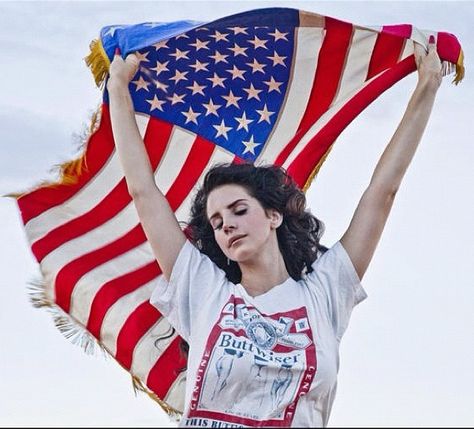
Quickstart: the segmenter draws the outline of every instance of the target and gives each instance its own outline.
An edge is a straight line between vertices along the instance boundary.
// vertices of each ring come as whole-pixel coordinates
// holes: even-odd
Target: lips
[[[246,236],[245,234],[241,235],[237,235],[232,237],[228,240],[228,247],[231,247],[235,241],[236,241]]]

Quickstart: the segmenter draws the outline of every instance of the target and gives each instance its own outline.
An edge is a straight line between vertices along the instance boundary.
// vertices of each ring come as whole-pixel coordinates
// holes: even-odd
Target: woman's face
[[[215,238],[221,249],[228,258],[237,262],[244,262],[265,251],[266,246],[277,244],[276,229],[281,223],[282,215],[275,210],[269,210],[265,211],[259,201],[250,195],[243,186],[232,184],[227,184],[214,189],[210,193],[207,200],[207,215],[214,232]]]

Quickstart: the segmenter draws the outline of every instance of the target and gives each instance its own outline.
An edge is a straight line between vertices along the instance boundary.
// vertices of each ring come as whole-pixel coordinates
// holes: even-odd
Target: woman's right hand
[[[135,54],[128,54],[125,60],[121,57],[118,47],[115,53],[114,58],[110,65],[109,72],[109,78],[107,83],[107,87],[109,91],[112,86],[128,87],[129,83],[138,70],[139,64],[139,60]]]

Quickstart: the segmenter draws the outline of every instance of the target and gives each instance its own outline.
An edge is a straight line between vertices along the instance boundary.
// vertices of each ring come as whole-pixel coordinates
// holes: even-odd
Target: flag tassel
[[[182,413],[170,406],[162,400],[152,391],[146,387],[140,379],[132,374],[132,382],[135,393],[139,391],[145,393],[152,399],[157,402],[166,413],[171,418],[176,421],[180,420]]]
[[[53,319],[55,325],[62,334],[74,344],[79,346],[89,355],[95,354],[97,349],[101,350],[104,356],[107,356],[108,352],[83,326],[72,318],[72,316],[66,313],[49,297],[47,292],[48,288],[44,280],[34,280],[29,282],[28,291],[30,301],[35,308],[46,308],[51,312]]]
[[[455,68],[456,66],[456,73],[455,77],[453,81],[456,85],[460,83],[464,77],[465,72],[464,61],[464,55],[462,50],[460,50],[460,52]]]
[[[91,52],[85,57],[85,61],[87,65],[91,70],[97,87],[102,88],[104,82],[107,76],[109,69],[110,65],[110,61],[99,39],[95,39],[91,41],[89,47]]]

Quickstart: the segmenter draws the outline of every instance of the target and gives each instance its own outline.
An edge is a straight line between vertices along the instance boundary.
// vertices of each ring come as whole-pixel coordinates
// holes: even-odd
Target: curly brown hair
[[[232,282],[237,283],[241,282],[241,271],[238,264],[233,261],[229,261],[215,240],[214,231],[207,217],[207,200],[211,191],[220,186],[228,184],[236,184],[244,187],[251,196],[257,199],[265,210],[274,209],[283,215],[283,222],[277,229],[278,243],[289,275],[296,280],[301,279],[303,273],[312,271],[311,265],[316,259],[319,252],[323,252],[328,249],[320,244],[320,238],[324,231],[324,224],[306,209],[306,199],[304,194],[284,168],[274,165],[256,166],[250,163],[235,164],[231,163],[221,163],[214,166],[206,173],[203,183],[196,193],[191,209],[191,214],[187,229],[188,236],[194,244],[218,266],[225,271],[228,279]]]

